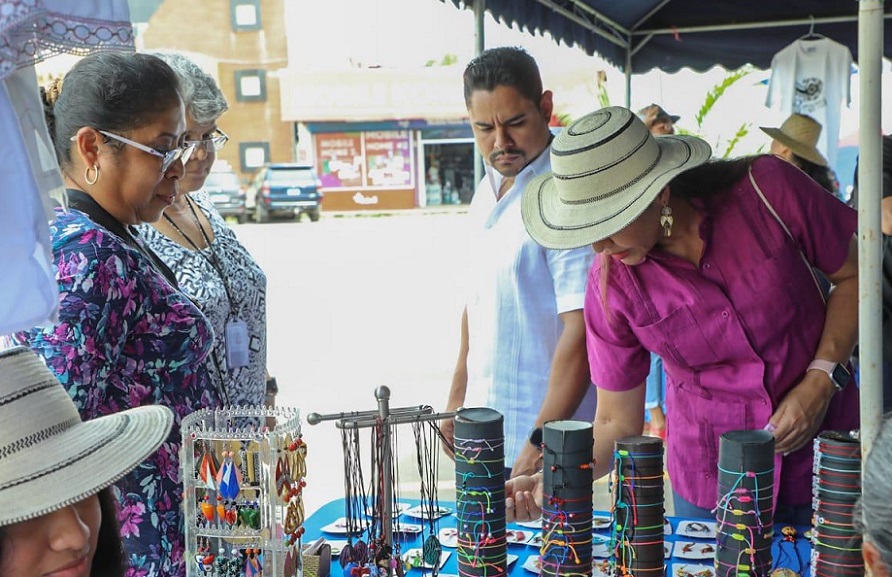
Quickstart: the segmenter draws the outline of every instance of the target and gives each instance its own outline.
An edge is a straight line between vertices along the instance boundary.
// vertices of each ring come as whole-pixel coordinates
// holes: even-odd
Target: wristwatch
[[[843,364],[825,360],[815,359],[808,366],[806,372],[813,370],[818,370],[827,373],[838,392],[845,389],[851,379],[851,375]]]
[[[537,450],[541,450],[542,446],[543,438],[543,431],[542,427],[536,427],[531,430],[528,439],[529,443],[534,446]]]

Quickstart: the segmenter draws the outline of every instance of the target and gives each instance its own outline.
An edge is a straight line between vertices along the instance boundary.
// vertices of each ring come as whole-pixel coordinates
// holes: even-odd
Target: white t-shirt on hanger
[[[847,47],[828,38],[822,37],[815,40],[797,40],[777,53],[773,59],[766,106],[771,107],[778,105],[781,112],[787,114],[798,113],[812,117],[823,126],[817,147],[833,166],[836,160],[839,135],[841,105],[844,101],[847,107],[851,104],[850,83],[852,56]]]

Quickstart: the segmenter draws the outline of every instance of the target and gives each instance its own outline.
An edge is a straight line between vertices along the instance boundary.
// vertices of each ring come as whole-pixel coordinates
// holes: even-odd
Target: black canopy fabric
[[[857,62],[858,2],[851,0],[485,0],[485,7],[498,21],[535,33],[547,32],[555,39],[570,45],[578,45],[590,54],[597,54],[622,70],[626,70],[627,46],[631,53],[631,73],[642,73],[654,68],[674,72],[685,66],[702,71],[717,65],[733,70],[747,63],[763,69],[769,68],[773,55],[795,40],[813,31],[847,46]],[[892,57],[892,2],[884,5],[884,56]],[[457,7],[471,7],[474,0],[450,0]]]

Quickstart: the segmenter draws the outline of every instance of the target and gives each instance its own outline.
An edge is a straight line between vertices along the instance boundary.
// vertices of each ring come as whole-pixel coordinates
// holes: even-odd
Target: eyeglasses
[[[165,174],[173,163],[180,159],[185,166],[195,149],[195,144],[186,143],[181,147],[174,148],[165,152],[161,152],[150,147],[110,132],[99,130],[100,133],[108,137],[121,142],[158,157],[162,159],[161,164],[161,172]]]
[[[157,150],[119,135],[103,130],[97,130],[102,134],[108,137],[143,151],[148,153],[161,159],[161,172],[166,173],[173,163],[180,159],[185,166],[195,149],[195,145],[186,143],[182,146],[163,152]],[[76,140],[77,135],[70,137],[72,142]]]
[[[217,129],[215,131],[215,135],[205,139],[199,140],[188,140],[184,143],[188,145],[194,145],[198,149],[202,149],[208,152],[221,150],[229,139],[229,136],[221,130]]]

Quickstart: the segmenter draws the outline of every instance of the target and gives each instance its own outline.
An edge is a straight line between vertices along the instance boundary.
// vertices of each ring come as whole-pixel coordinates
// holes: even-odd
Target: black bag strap
[[[66,194],[68,198],[68,206],[85,214],[94,222],[122,239],[127,245],[140,252],[148,258],[157,272],[163,275],[173,287],[178,289],[178,283],[172,270],[147,246],[139,240],[139,233],[134,227],[124,225],[106,210],[93,198],[84,192],[76,189],[66,189]]]

